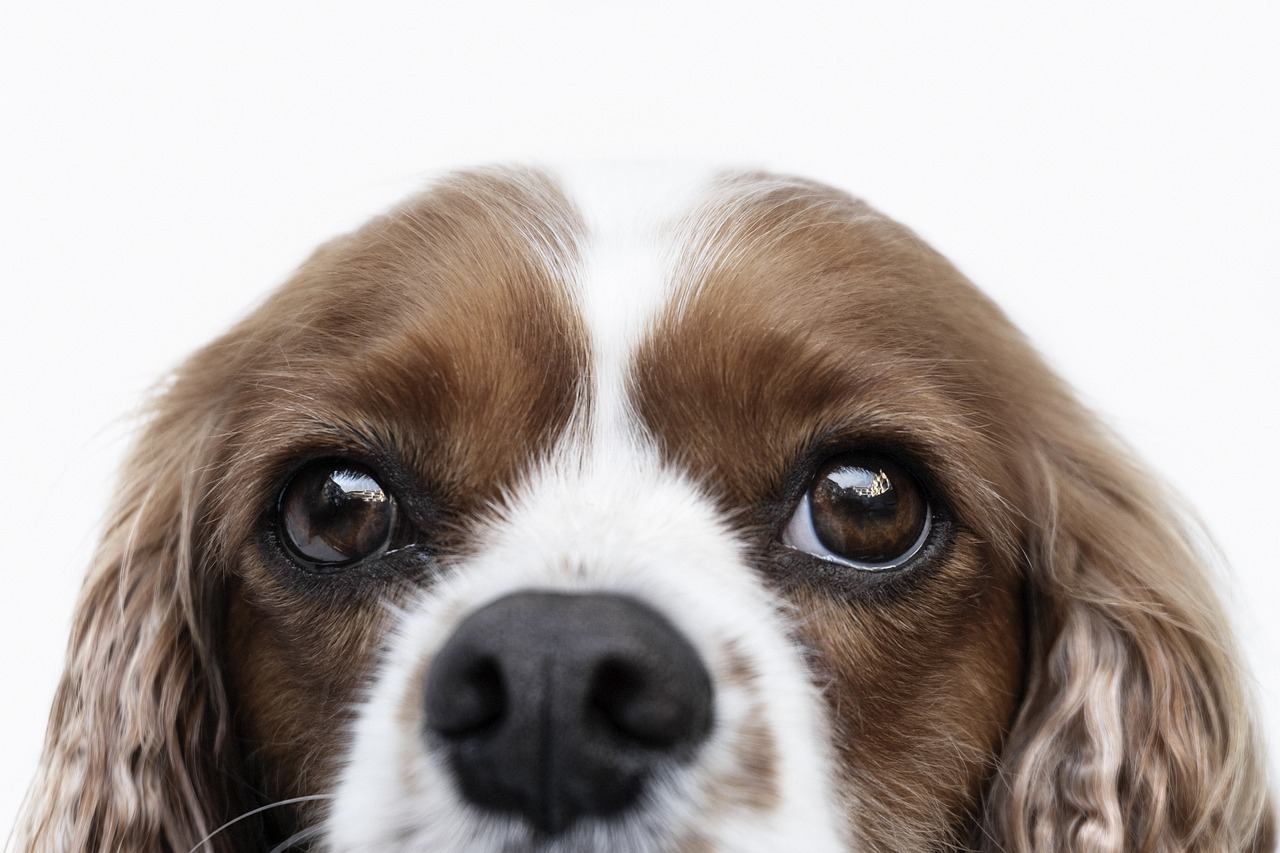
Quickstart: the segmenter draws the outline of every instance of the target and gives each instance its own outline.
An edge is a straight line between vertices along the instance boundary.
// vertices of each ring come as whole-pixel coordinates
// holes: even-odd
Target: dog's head
[[[1272,833],[1259,750],[1212,584],[1166,503],[990,302],[915,235],[852,198],[812,182],[734,173],[696,182],[563,180],[539,171],[459,173],[355,233],[329,243],[255,313],[186,363],[157,403],[86,588],[28,831],[36,847],[186,851],[227,820],[296,797],[215,834],[205,849],[245,849],[291,836],[335,850],[612,850],[1264,849]]]

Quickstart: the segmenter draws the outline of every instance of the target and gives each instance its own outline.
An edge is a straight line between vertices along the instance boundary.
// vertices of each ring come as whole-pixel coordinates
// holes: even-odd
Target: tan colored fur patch
[[[829,703],[847,795],[864,804],[874,837],[948,837],[976,807],[1022,690],[1023,626],[1021,586],[1008,544],[1016,537],[1001,501],[1018,497],[1020,487],[1002,464],[1020,415],[1004,410],[1004,389],[1028,380],[995,370],[975,373],[971,365],[1021,344],[993,307],[940,258],[906,231],[846,196],[807,183],[748,176],[726,180],[721,196],[695,219],[704,239],[690,247],[678,297],[642,350],[633,377],[639,411],[671,463],[693,474],[756,539],[767,579],[796,605],[800,640],[815,651],[816,676]],[[966,524],[956,526],[946,560],[902,594],[840,601],[848,592],[790,572],[776,545],[776,513],[813,454],[868,446],[906,455],[934,474],[935,486]]]
[[[235,555],[229,628],[232,685],[240,709],[238,730],[267,774],[271,797],[325,789],[343,736],[347,714],[372,670],[387,619],[386,598],[364,598],[357,592],[312,594],[262,563],[259,537],[247,535],[282,478],[299,458],[334,455],[393,460],[405,491],[436,557],[465,552],[468,526],[511,490],[566,426],[588,377],[585,335],[569,301],[564,272],[573,261],[579,223],[554,186],[536,173],[495,171],[460,175],[352,234],[328,244],[256,314],[199,358],[220,360],[226,412],[222,481],[212,514],[220,520],[213,534]],[[390,584],[391,597],[403,597],[431,577],[415,575]]]

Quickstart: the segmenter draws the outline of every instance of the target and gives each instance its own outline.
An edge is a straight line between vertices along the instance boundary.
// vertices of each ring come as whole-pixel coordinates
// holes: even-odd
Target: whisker
[[[303,802],[332,799],[332,795],[326,794],[316,794],[303,796],[282,800],[261,806],[238,816],[220,826],[200,840],[188,853],[195,853],[217,835],[235,824],[261,813],[274,808]],[[280,850],[299,840],[304,840],[303,836],[314,834],[319,831],[319,827],[308,830],[304,830],[292,837],[281,847],[275,849]]]

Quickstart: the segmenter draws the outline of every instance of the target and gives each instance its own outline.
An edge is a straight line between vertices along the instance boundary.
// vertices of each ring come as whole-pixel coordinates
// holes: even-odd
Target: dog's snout
[[[584,816],[607,818],[622,812],[638,798],[647,782],[663,765],[689,760],[712,729],[714,695],[710,677],[694,647],[664,616],[638,600],[618,595],[524,591],[505,596],[468,616],[437,655],[427,676],[425,703],[428,742],[445,752],[461,792],[470,802],[487,810],[521,816],[543,833],[556,835]]]

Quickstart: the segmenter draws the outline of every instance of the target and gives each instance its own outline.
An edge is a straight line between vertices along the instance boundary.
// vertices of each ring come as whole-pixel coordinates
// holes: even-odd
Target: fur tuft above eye
[[[278,520],[281,539],[291,557],[302,566],[313,571],[326,571],[345,567],[386,551],[395,528],[398,511],[395,499],[366,468],[343,460],[327,459],[309,463],[290,480],[280,495]]]
[[[901,465],[885,457],[873,454],[846,454],[833,457],[820,468],[795,510],[782,536],[783,544],[823,560],[865,571],[880,571],[901,567],[916,555],[927,540],[932,524],[932,510],[921,486]]]

